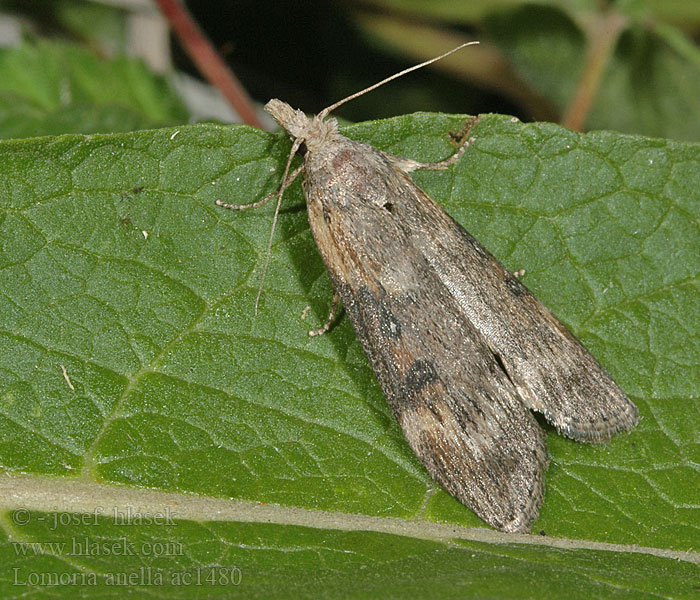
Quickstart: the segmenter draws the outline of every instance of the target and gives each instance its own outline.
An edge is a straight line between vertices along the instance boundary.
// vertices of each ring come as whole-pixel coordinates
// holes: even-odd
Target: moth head
[[[316,116],[309,118],[300,110],[292,108],[289,104],[277,99],[271,99],[264,108],[275,120],[282,127],[296,140],[304,141],[308,149],[312,151],[316,147],[321,145],[338,132],[337,120],[333,119],[324,120]]]

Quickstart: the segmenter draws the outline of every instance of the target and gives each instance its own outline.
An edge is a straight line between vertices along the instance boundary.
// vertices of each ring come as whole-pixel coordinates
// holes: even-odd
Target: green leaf
[[[330,283],[309,231],[299,182],[285,196],[258,315],[253,310],[274,206],[240,212],[217,208],[215,200],[250,203],[276,188],[290,147],[287,138],[244,127],[202,125],[120,134],[16,140],[0,143],[0,443],[2,524],[0,591],[8,598],[26,594],[30,573],[94,574],[105,595],[113,591],[106,574],[151,567],[170,580],[158,584],[166,595],[189,597],[231,589],[220,582],[198,587],[173,583],[174,572],[238,567],[242,570],[241,595],[269,598],[288,593],[342,596],[533,596],[525,581],[538,586],[538,597],[692,596],[697,585],[698,539],[697,448],[700,347],[698,289],[700,257],[700,146],[603,132],[580,135],[550,124],[526,124],[492,114],[478,124],[475,143],[451,171],[417,173],[414,180],[512,270],[525,268],[524,282],[578,335],[641,409],[638,428],[604,445],[582,445],[549,432],[550,465],[541,517],[533,529],[547,536],[507,536],[494,532],[431,481],[404,441],[346,318],[320,339],[306,334],[325,320],[331,296]],[[348,127],[347,134],[399,155],[429,161],[453,151],[445,132],[461,128],[465,117],[419,114]],[[85,537],[137,545],[135,556],[108,556],[96,547],[77,557],[56,546],[43,555],[22,554],[25,542],[79,541]],[[113,524],[111,510],[129,506],[154,514],[173,508],[173,525]],[[155,553],[145,542],[181,543],[183,550]],[[80,582],[51,589],[71,597]],[[152,592],[140,573],[134,586]],[[71,521],[76,513],[95,520]]]
[[[118,132],[173,124],[187,120],[188,116],[184,106],[164,78],[155,76],[139,61],[126,57],[104,60],[77,46],[55,42],[36,41],[15,49],[0,49],[0,138],[12,138],[71,133]]]
[[[79,40],[85,45],[94,48],[108,48],[113,51],[117,49],[121,52],[128,53],[129,12],[122,7],[102,3],[86,2],[79,0],[52,0],[52,17],[56,22],[56,26],[67,32],[70,39]],[[36,7],[29,7],[29,15],[34,16],[41,10]],[[32,13],[31,8],[38,12]]]

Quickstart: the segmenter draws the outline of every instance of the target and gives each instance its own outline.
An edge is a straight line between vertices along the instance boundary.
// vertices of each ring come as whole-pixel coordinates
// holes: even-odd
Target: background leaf
[[[36,41],[17,48],[0,50],[0,138],[14,138],[67,133],[119,132],[178,123],[187,120],[188,114],[181,101],[164,78],[152,75],[140,61],[125,57],[103,60],[91,52],[74,45],[57,42]]]
[[[690,140],[700,140],[700,120],[693,118],[700,110],[700,52],[677,31],[669,27],[649,28],[648,21],[631,20],[624,27],[610,54],[585,123],[587,129],[613,129],[617,131]],[[566,12],[553,8],[524,5],[512,11],[492,14],[485,22],[485,32],[507,55],[523,78],[545,98],[555,103],[563,113],[580,83],[587,46],[586,34]],[[591,11],[590,20],[596,12]]]
[[[286,195],[258,316],[252,312],[273,207],[239,213],[215,207],[216,198],[242,204],[276,188],[290,144],[285,137],[247,128],[203,125],[112,135],[77,136],[7,141],[0,148],[0,340],[0,460],[4,533],[1,590],[9,598],[26,592],[13,578],[40,572],[95,573],[107,595],[106,573],[152,566],[166,573],[216,566],[239,567],[247,584],[234,589],[248,597],[275,597],[287,583],[301,595],[324,589],[336,595],[446,595],[488,589],[496,596],[531,597],[535,580],[539,597],[557,597],[565,585],[569,595],[643,597],[659,594],[690,598],[697,584],[698,541],[697,450],[700,345],[698,304],[700,148],[696,145],[606,133],[579,135],[553,125],[528,125],[492,114],[479,123],[474,146],[450,172],[416,174],[416,181],[512,270],[525,268],[524,282],[578,335],[640,408],[641,422],[633,432],[600,446],[578,444],[550,432],[546,498],[534,530],[547,534],[520,539],[487,530],[424,529],[438,523],[484,527],[484,523],[432,483],[405,443],[346,318],[319,340],[306,335],[327,316],[331,286],[310,234],[299,184]],[[349,127],[346,133],[389,151],[421,160],[437,160],[453,151],[444,132],[461,128],[465,117],[421,114]],[[20,542],[72,541],[87,536],[108,540],[181,542],[184,551],[124,559],[93,553],[73,558],[59,548],[43,556],[23,555]],[[129,503],[154,510],[164,502],[182,512],[171,528],[115,525],[107,519],[49,529],[54,515]],[[267,524],[253,511],[258,503],[273,504]],[[166,593],[188,595],[195,588],[170,585]],[[557,548],[558,538],[570,538],[566,550]],[[147,487],[168,491],[167,502]],[[30,523],[17,522],[26,507]]]

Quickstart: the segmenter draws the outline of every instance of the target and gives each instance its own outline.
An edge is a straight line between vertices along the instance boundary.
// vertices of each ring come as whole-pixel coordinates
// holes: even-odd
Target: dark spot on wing
[[[404,378],[404,390],[407,399],[414,399],[422,393],[425,387],[429,385],[438,379],[438,375],[432,362],[421,359],[416,359],[410,366]]]
[[[381,337],[394,341],[400,339],[402,334],[401,326],[400,322],[391,310],[388,304],[364,285],[357,293],[358,301],[365,306],[371,307],[370,313],[375,317]]]
[[[514,296],[518,297],[522,297],[530,294],[529,290],[521,283],[519,282],[517,278],[511,276],[507,276],[505,281],[507,288],[512,292]]]

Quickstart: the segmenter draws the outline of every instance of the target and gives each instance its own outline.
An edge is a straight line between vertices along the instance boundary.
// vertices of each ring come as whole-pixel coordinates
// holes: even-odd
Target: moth
[[[541,506],[548,460],[544,433],[531,411],[540,412],[561,434],[581,442],[603,442],[637,424],[637,408],[578,340],[499,262],[410,179],[409,172],[418,169],[445,169],[456,162],[474,140],[466,133],[457,151],[443,162],[423,163],[392,155],[341,135],[336,120],[327,116],[337,106],[388,81],[452,53],[466,45],[394,75],[327,108],[311,118],[278,99],[269,100],[265,108],[294,140],[278,194],[277,216],[283,192],[301,171],[312,233],[330,275],[335,292],[330,317],[316,335],[327,330],[341,301],[408,443],[435,481],[489,524],[505,532],[528,532]],[[303,147],[304,163],[290,174],[291,157]],[[218,204],[231,208],[257,207],[273,195],[249,205]]]

